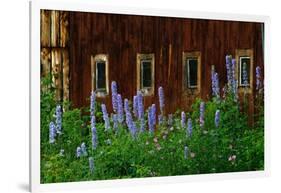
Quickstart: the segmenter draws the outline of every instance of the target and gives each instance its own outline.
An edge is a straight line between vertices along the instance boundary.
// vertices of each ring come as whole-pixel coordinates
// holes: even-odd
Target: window
[[[92,81],[92,89],[96,91],[98,97],[99,96],[104,96],[108,94],[108,56],[104,54],[99,54],[91,58],[91,63]]]
[[[154,63],[155,59],[154,58],[154,54],[137,54],[137,89],[141,91],[145,96],[148,95],[153,95],[154,93]]]
[[[201,56],[200,52],[184,52],[183,55],[183,89],[184,91],[199,92],[200,90],[200,78],[201,60]]]
[[[241,90],[251,92],[253,79],[252,75],[253,71],[253,50],[251,49],[238,49],[240,50],[236,50],[236,54],[237,68],[236,66],[237,72],[237,78],[240,92]]]
[[[239,85],[242,86],[249,86],[250,84],[249,85],[250,69],[250,57],[246,56],[242,56],[240,57],[239,58],[239,70],[240,68],[239,77]]]

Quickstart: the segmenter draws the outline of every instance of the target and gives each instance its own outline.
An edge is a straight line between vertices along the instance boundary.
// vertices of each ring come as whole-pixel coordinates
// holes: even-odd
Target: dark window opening
[[[196,58],[187,58],[186,63],[186,68],[187,80],[187,84],[188,88],[195,88],[197,87],[198,75],[198,59]]]
[[[152,64],[151,60],[142,60],[141,63],[141,88],[144,89],[151,88],[152,86]]]
[[[239,58],[239,80],[240,86],[242,86],[246,87],[250,86],[250,57],[246,56],[243,56]]]
[[[106,91],[106,65],[105,61],[99,61],[97,62],[96,63],[96,90],[99,91]]]

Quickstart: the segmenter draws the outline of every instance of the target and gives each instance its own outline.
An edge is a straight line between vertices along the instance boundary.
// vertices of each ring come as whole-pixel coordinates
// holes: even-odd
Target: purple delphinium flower
[[[129,103],[128,99],[124,99],[124,110],[127,115],[127,112],[130,112]]]
[[[140,130],[142,133],[145,129],[144,111],[143,98],[143,96],[141,92],[139,90],[137,93],[137,101],[138,109],[137,107],[138,111],[138,116],[140,123]]]
[[[219,98],[220,94],[219,81],[218,77],[218,73],[212,70],[212,76],[211,74],[212,78],[212,92],[213,96]]]
[[[140,131],[143,132],[145,131],[145,118],[143,118],[145,117],[141,118],[140,123]]]
[[[144,110],[143,101],[143,97],[141,91],[139,91],[137,92],[138,102],[138,117],[140,121],[144,116]]]
[[[81,144],[81,150],[82,156],[87,156],[88,155],[86,145],[84,142]]]
[[[186,115],[184,111],[182,111],[181,116],[181,124],[182,128],[185,128],[186,124]]]
[[[123,123],[124,119],[123,106],[122,97],[119,93],[117,96],[118,111],[117,109],[118,121],[120,124]]]
[[[168,125],[170,128],[173,124],[173,114],[169,114],[168,117]]]
[[[218,127],[219,126],[220,116],[220,110],[216,110],[215,115],[215,126]]]
[[[95,112],[95,108],[96,98],[96,94],[93,90],[91,93],[90,102],[90,116],[94,116]]]
[[[98,140],[97,131],[95,126],[94,124],[91,128],[92,136],[92,148],[95,150],[97,148]]]
[[[94,172],[94,161],[93,157],[89,157],[89,169],[91,174],[95,173]]]
[[[154,134],[154,122],[153,117],[154,119],[153,111],[152,107],[149,107],[148,110],[148,115],[147,113],[148,117],[148,122],[149,132],[152,134]]]
[[[256,69],[256,89],[257,91],[261,89],[262,87],[261,73],[261,69],[260,66],[257,66]]]
[[[192,128],[193,130],[192,126],[192,122],[191,118],[188,118],[187,127],[187,134],[190,138],[192,134]]]
[[[236,78],[236,73],[235,75],[236,71],[236,60],[234,59],[232,59],[232,90],[235,97],[237,98],[237,94],[238,84]]]
[[[130,111],[127,111],[126,114],[126,123],[131,134],[134,139],[136,135],[137,130],[136,127],[136,126],[133,120],[132,115]]]
[[[55,141],[56,133],[57,133],[55,124],[51,121],[49,125],[49,143],[54,143]]]
[[[186,146],[184,146],[184,159],[187,159],[188,157],[188,147]]]
[[[118,115],[117,114],[113,114],[112,116],[113,124],[113,128],[116,132],[117,131],[118,125]]]
[[[133,98],[133,108],[134,116],[137,117],[138,117],[138,98],[139,97],[135,96]]]
[[[91,127],[94,127],[96,123],[96,119],[95,116],[91,116]]]
[[[231,86],[232,82],[232,69],[231,56],[230,55],[226,55],[226,64],[227,76],[228,86]]]
[[[61,134],[62,124],[62,112],[61,107],[62,106],[58,105],[56,107],[55,118],[56,116],[56,132],[59,134]]]
[[[108,114],[106,109],[106,105],[104,104],[101,105],[103,115],[103,119],[105,124],[104,123],[105,129],[106,130],[108,130],[110,128],[110,124]]]
[[[137,130],[136,125],[133,120],[132,114],[131,114],[129,106],[129,102],[128,99],[125,99],[124,102],[124,107],[126,118],[126,123],[129,130],[133,138],[135,137]]]
[[[151,105],[151,109],[152,113],[151,111],[152,121],[154,122],[152,122],[155,127],[156,123],[156,105],[154,104]]]
[[[79,158],[82,156],[82,152],[81,147],[77,147],[76,152],[76,157]]]
[[[163,87],[160,86],[158,89],[159,103],[159,105],[161,113],[162,115],[164,112],[164,104],[165,106],[164,101],[164,92]]]
[[[112,99],[112,103],[113,111],[116,112],[117,112],[118,105],[117,102],[117,94],[118,96],[117,89],[117,83],[114,81],[112,81],[111,86]]]
[[[203,127],[204,125],[204,117],[205,107],[205,103],[202,101],[200,104],[200,115],[199,119],[200,127]]]

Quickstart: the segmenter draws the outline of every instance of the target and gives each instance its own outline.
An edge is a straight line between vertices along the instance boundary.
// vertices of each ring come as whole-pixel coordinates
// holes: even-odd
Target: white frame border
[[[270,65],[270,48],[269,44],[270,40],[270,20],[268,16],[233,14],[189,11],[185,10],[174,10],[154,9],[150,8],[140,9],[136,7],[112,6],[99,5],[87,0],[78,2],[57,0],[55,1],[50,0],[46,1],[34,0],[30,4],[30,56],[29,54],[30,64],[29,71],[30,75],[29,79],[30,87],[30,110],[29,114],[30,130],[30,140],[29,144],[30,152],[30,192],[41,192],[48,191],[82,189],[89,188],[93,189],[102,188],[107,188],[121,186],[137,186],[174,183],[180,183],[196,181],[235,179],[270,176],[270,155],[269,132],[270,128],[269,111],[272,105],[269,99],[269,91],[272,90],[269,83]],[[233,173],[207,174],[183,176],[164,177],[144,178],[117,180],[90,181],[82,182],[59,183],[47,184],[40,184],[40,64],[40,38],[40,9],[52,9],[70,11],[109,13],[137,15],[147,15],[173,17],[205,19],[241,21],[259,22],[263,22],[265,26],[264,62],[265,108],[265,130],[264,134],[265,138],[265,160],[264,171],[238,172]]]

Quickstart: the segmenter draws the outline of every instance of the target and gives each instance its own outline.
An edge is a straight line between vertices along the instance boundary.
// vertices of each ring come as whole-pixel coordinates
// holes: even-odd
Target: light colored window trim
[[[154,94],[155,70],[155,55],[153,53],[149,54],[143,54],[137,53],[137,90],[143,91],[142,92],[144,96],[153,96]],[[151,71],[151,88],[143,88],[141,84],[141,75],[142,73],[141,64],[143,60],[147,60],[151,61],[151,66],[152,64]]]
[[[238,88],[239,92],[241,92],[252,93],[253,83],[253,66],[254,60],[253,53],[253,49],[237,49],[236,52],[236,57],[235,57],[237,62],[236,69],[236,78],[238,81]],[[241,75],[242,71],[241,66],[241,57],[246,57],[250,58],[250,70],[248,80],[249,81],[248,85],[242,84],[241,83]]]
[[[108,55],[104,54],[97,54],[99,55],[91,56],[91,70],[92,86],[92,90],[96,91],[97,98],[98,97],[104,97],[108,95],[109,91],[109,83],[108,74],[109,76],[108,67]],[[105,62],[105,78],[106,78],[105,82],[106,86],[105,91],[101,91],[97,90],[96,86],[97,80],[97,69],[96,71],[97,66],[96,63],[98,62],[101,61]]]
[[[182,89],[184,93],[193,94],[199,94],[201,89],[201,52],[197,51],[193,51],[195,52],[183,52],[182,63]],[[189,82],[189,66],[188,64],[187,71],[187,75],[185,69],[186,69],[187,61],[190,58],[197,58],[198,62],[197,71],[197,85],[195,86],[191,86]]]

